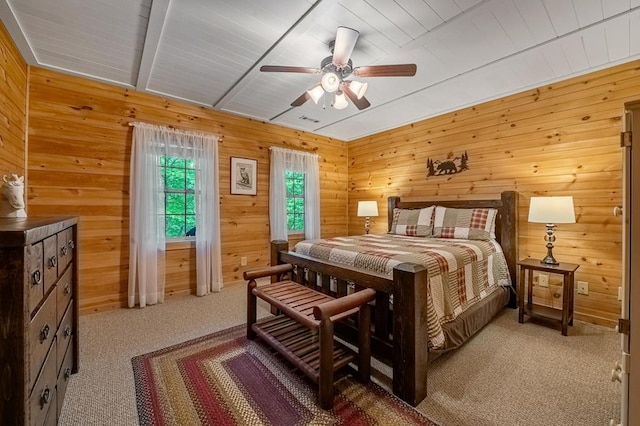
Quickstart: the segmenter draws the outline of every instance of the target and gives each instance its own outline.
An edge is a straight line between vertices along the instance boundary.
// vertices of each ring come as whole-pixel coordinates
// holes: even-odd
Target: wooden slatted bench
[[[329,409],[333,406],[334,392],[334,373],[357,359],[359,380],[366,383],[370,380],[371,335],[369,302],[375,299],[375,290],[365,289],[337,299],[292,281],[281,279],[282,275],[292,270],[292,265],[284,264],[243,272],[244,279],[248,280],[247,309],[247,338],[252,339],[259,337],[267,343],[319,385],[319,394],[320,406],[324,409]],[[333,323],[358,313],[359,345],[357,354],[352,350],[334,339]],[[257,322],[257,298],[265,300],[280,311],[280,315]],[[258,287],[255,279],[269,276],[276,276],[278,281]]]

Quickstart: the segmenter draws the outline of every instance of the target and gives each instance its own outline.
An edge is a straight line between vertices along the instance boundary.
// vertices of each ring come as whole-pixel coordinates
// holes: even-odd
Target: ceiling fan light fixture
[[[322,87],[325,91],[330,93],[334,92],[338,89],[340,82],[340,78],[336,73],[332,72],[328,72],[323,75],[321,82]]]
[[[355,94],[358,99],[361,99],[364,95],[368,87],[368,83],[367,82],[363,83],[358,81],[351,81],[349,85],[349,87],[354,94]]]
[[[341,90],[336,92],[334,101],[333,106],[334,108],[339,110],[344,109],[349,105],[345,95],[343,91],[342,92]]]
[[[311,89],[307,91],[308,94],[314,102],[317,105],[319,101],[325,92],[322,86],[323,85],[318,84]]]

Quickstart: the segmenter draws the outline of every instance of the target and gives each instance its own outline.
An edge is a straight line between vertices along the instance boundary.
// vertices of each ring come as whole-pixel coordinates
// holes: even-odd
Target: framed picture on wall
[[[231,194],[248,195],[257,195],[257,160],[233,157],[231,157]]]

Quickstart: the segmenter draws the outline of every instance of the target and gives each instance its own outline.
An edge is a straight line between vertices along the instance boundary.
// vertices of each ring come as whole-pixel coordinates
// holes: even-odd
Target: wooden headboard
[[[517,191],[503,191],[499,199],[455,200],[435,200],[401,201],[401,197],[388,197],[388,229],[391,229],[394,208],[414,209],[427,207],[433,205],[456,208],[494,208],[498,210],[496,221],[496,239],[501,244],[508,266],[512,282],[513,289],[516,290],[517,282],[517,270],[516,263],[518,260],[517,239],[518,231],[517,227],[518,195]],[[512,296],[509,306],[515,307],[515,293]]]

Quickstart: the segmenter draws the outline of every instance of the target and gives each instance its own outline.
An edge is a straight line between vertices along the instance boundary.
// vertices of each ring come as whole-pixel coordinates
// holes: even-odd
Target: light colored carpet
[[[428,382],[428,398],[417,407],[430,418],[444,425],[606,425],[610,417],[619,418],[620,384],[611,382],[608,375],[618,355],[618,336],[613,330],[578,322],[569,331],[569,336],[563,338],[559,331],[534,323],[517,324],[517,310],[507,309],[461,348],[439,358],[431,365]],[[142,309],[123,309],[80,317],[80,372],[71,377],[59,425],[136,425],[138,421],[131,357],[149,352],[246,322],[246,286],[233,285],[224,288],[222,292],[203,297],[186,297],[170,299],[163,304]],[[267,315],[267,306],[261,303],[259,316]],[[389,381],[382,377],[383,385]]]

